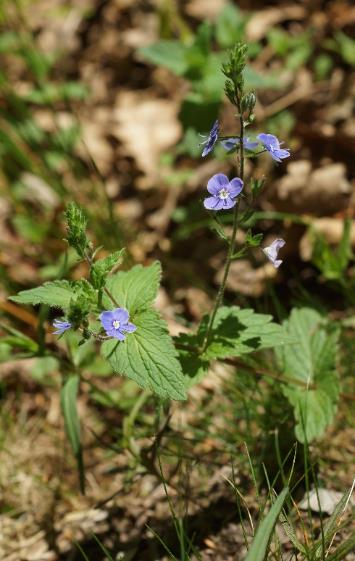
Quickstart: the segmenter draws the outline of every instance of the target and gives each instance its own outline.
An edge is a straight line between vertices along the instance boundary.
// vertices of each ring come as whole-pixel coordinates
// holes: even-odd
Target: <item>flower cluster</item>
[[[211,196],[204,199],[204,206],[207,210],[218,211],[231,209],[236,205],[238,196],[241,194],[244,185],[242,179],[238,177],[229,180],[226,175],[220,173],[212,176],[207,183],[207,190]],[[281,147],[281,144],[277,137],[271,134],[260,133],[255,141],[251,140],[248,136],[243,138],[243,147],[247,150],[252,151],[261,144],[263,151],[267,151],[271,156],[274,161],[279,162],[290,156],[290,150]],[[279,250],[287,243],[282,239],[278,238],[272,242],[270,246],[262,248],[263,252],[276,269],[281,265],[282,260],[277,259]],[[212,151],[218,139],[219,133],[219,121],[216,119],[209,134],[203,143],[205,146],[201,155],[204,157]],[[240,137],[231,137],[222,139],[220,141],[224,149],[228,151],[234,150],[240,143]]]
[[[288,149],[281,148],[281,144],[277,137],[271,134],[261,133],[257,136],[257,141],[252,141],[249,137],[243,138],[243,145],[245,149],[252,151],[260,145],[263,149],[263,151],[268,151],[274,161],[280,162],[291,155]],[[217,119],[213,125],[211,130],[206,140],[200,144],[206,145],[203,150],[202,155],[204,157],[212,151],[218,139],[219,131],[219,122]],[[222,139],[220,142],[225,150],[230,151],[236,148],[240,142],[239,137],[231,137],[226,139]]]

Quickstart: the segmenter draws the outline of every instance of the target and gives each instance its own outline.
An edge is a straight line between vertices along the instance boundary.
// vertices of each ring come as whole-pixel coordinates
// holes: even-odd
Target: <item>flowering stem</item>
[[[209,342],[214,322],[218,309],[222,302],[229,272],[235,251],[237,230],[238,230],[238,222],[240,203],[241,198],[238,198],[235,207],[234,205],[233,224],[233,228],[225,264],[223,276],[216,298],[214,306],[207,329],[202,347],[202,352],[205,350]],[[241,108],[240,97],[236,99],[240,123],[240,131],[239,142],[240,149],[239,172],[239,177],[244,182],[244,129],[245,125]]]

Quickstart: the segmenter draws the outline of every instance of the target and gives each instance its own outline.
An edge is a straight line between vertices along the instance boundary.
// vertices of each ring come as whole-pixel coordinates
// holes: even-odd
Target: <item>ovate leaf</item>
[[[294,408],[295,417],[297,421],[296,436],[301,442],[310,441],[321,436],[332,420],[336,409],[336,404],[339,393],[339,386],[336,368],[337,345],[339,336],[339,329],[331,325],[315,310],[307,308],[293,310],[288,320],[284,322],[285,330],[296,342],[285,349],[278,350],[278,359],[282,373],[304,384],[304,386],[290,383],[283,387],[283,392]]]
[[[172,340],[168,333],[166,325],[155,310],[146,310],[133,315],[132,320],[138,329],[133,333],[127,334],[125,342],[121,342],[111,339],[103,343],[101,349],[102,354],[110,363],[114,371],[133,380],[143,388],[149,389],[164,399],[186,400],[186,393],[182,371]]]
[[[282,326],[271,321],[272,317],[269,315],[256,313],[251,309],[241,309],[238,307],[221,307],[217,312],[212,331],[209,339],[209,343],[204,353],[204,358],[209,359],[222,359],[230,357],[236,357],[259,350],[289,343],[291,339],[286,333]],[[203,342],[208,325],[208,317],[202,321],[199,329],[198,336],[201,343]]]
[[[123,271],[113,275],[107,279],[106,286],[117,301],[120,307],[126,308],[129,312],[131,317],[137,312],[148,308],[155,300],[159,286],[161,275],[161,268],[160,263],[156,261],[151,265],[147,267],[137,265],[127,272]],[[112,302],[105,296],[104,302],[108,309],[112,308]]]
[[[19,292],[16,296],[9,297],[11,300],[19,304],[32,304],[30,305],[44,304],[52,307],[56,307],[65,310],[69,308],[70,301],[74,294],[73,288],[69,282],[64,280],[56,280],[58,281],[48,282],[39,287]]]

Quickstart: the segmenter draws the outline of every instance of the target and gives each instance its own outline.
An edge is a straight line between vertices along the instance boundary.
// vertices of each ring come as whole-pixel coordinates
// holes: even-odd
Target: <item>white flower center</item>
[[[115,329],[119,329],[120,327],[120,322],[118,320],[114,320],[112,324]]]
[[[223,188],[219,191],[218,195],[221,200],[226,200],[230,195],[228,191],[224,188]]]

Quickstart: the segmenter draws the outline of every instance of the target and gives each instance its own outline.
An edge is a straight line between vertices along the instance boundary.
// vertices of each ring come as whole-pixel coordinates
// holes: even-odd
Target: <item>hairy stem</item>
[[[233,223],[233,228],[228,251],[225,263],[223,276],[216,298],[202,347],[202,351],[204,351],[208,345],[216,315],[219,307],[222,302],[229,272],[235,251],[237,230],[238,230],[238,222],[240,203],[240,199],[239,197],[234,208]],[[244,121],[241,109],[240,98],[238,97],[237,102],[238,114],[239,112],[240,130],[239,142],[240,150],[239,173],[240,180],[244,181],[244,143],[243,145],[244,137]]]

